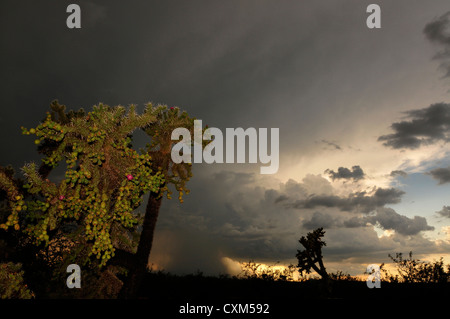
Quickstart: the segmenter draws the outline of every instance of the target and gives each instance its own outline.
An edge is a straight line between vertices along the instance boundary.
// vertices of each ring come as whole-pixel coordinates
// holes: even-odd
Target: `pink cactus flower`
[[[59,200],[64,200],[65,198],[65,196],[64,195],[60,195],[59,198]]]
[[[130,174],[128,174],[127,177],[127,179],[131,181],[133,178],[134,177]]]

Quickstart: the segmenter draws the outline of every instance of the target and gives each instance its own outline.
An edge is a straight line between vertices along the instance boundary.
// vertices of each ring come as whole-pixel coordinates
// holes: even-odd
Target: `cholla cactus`
[[[322,247],[327,245],[322,239],[325,233],[324,228],[318,228],[312,232],[308,233],[306,237],[302,236],[298,242],[304,247],[304,250],[297,250],[296,256],[298,260],[298,269],[301,275],[305,272],[307,274],[311,273],[311,270],[313,270],[323,278],[326,282],[328,280],[329,276],[323,264]]]
[[[160,105],[151,108],[149,112],[157,119],[145,128],[145,132],[150,136],[152,142],[147,145],[147,153],[152,159],[152,169],[158,171],[165,177],[164,182],[157,191],[151,191],[146,208],[145,216],[143,221],[142,230],[133,265],[132,274],[125,283],[122,295],[127,298],[136,298],[139,285],[147,268],[148,260],[151,251],[155,228],[161,205],[162,199],[164,195],[170,200],[173,192],[169,187],[173,186],[178,193],[178,200],[182,203],[184,194],[188,194],[189,190],[186,188],[186,184],[192,176],[192,167],[191,163],[175,163],[171,157],[172,146],[178,142],[171,139],[173,131],[178,128],[184,128],[190,131],[191,137],[194,132],[194,118],[189,117],[187,113],[181,110],[177,107],[168,107],[165,105]],[[205,141],[205,145],[210,141]]]
[[[24,273],[21,264],[15,264],[10,262],[8,263],[0,263],[0,299],[31,299],[35,297],[34,293],[32,292],[24,282],[23,277]]]
[[[165,177],[165,184],[160,190],[160,196],[166,195],[168,199],[172,199],[172,191],[168,185],[173,185],[178,194],[178,199],[183,202],[182,196],[189,193],[186,184],[192,176],[192,167],[191,163],[174,163],[171,157],[172,146],[178,141],[172,141],[171,136],[173,131],[178,128],[187,128],[193,135],[195,118],[189,117],[186,111],[182,111],[177,107],[168,107],[165,105],[159,105],[151,108],[150,113],[155,116],[156,120],[150,125],[145,128],[145,132],[151,137],[151,143],[147,144],[147,152],[152,157],[154,169],[160,171]]]
[[[118,224],[124,227],[131,227],[138,222],[133,211],[140,205],[143,194],[149,191],[158,192],[160,187],[164,182],[164,176],[153,169],[151,156],[147,153],[140,154],[131,148],[131,134],[135,129],[144,128],[157,119],[152,113],[153,106],[149,104],[142,115],[137,115],[133,105],[127,110],[122,106],[112,107],[101,104],[94,106],[93,111],[86,114],[82,111],[65,113],[64,107],[53,101],[52,110],[41,124],[31,129],[22,128],[23,134],[36,136],[35,142],[44,155],[43,162],[46,167],[53,168],[65,160],[67,167],[63,181],[52,182],[40,174],[34,162],[23,167],[26,182],[25,189],[20,189],[12,177],[0,169],[0,188],[7,192],[11,210],[10,216],[0,227],[5,229],[12,227],[17,230],[22,229],[39,244],[49,242],[49,232],[56,229],[63,221],[74,221],[81,226],[82,235],[91,246],[91,253],[100,260],[100,265],[104,265],[114,254],[112,235],[113,226]]]

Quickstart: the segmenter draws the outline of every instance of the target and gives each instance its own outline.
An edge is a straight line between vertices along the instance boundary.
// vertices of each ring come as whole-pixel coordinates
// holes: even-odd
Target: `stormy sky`
[[[249,261],[294,263],[299,237],[318,227],[325,227],[325,262],[332,268],[361,274],[369,263],[389,262],[388,254],[413,251],[419,257],[432,259],[450,253],[450,166],[448,141],[450,137],[450,6],[447,0],[416,1],[412,0],[380,1],[341,0],[270,1],[266,0],[196,1],[17,1],[3,0],[0,5],[1,64],[0,165],[11,164],[17,168],[30,161],[39,161],[32,138],[21,135],[20,126],[33,127],[43,118],[52,100],[57,99],[70,109],[89,108],[100,102],[112,105],[136,104],[141,108],[149,101],[180,107],[212,128],[280,128],[280,166],[277,175],[259,175],[260,164],[194,164],[194,177],[189,183],[190,192],[182,205],[173,200],[163,202],[150,262],[171,272],[188,273],[200,270],[209,273],[223,273],[235,270],[237,261]],[[381,6],[381,29],[368,29],[366,8],[372,2]],[[68,29],[66,7],[75,2],[81,7],[81,29]],[[145,135],[137,134],[135,144],[145,143]]]

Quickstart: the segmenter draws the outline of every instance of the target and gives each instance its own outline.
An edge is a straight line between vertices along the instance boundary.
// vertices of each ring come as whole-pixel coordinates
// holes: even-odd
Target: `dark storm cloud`
[[[437,45],[443,49],[436,54],[434,58],[441,61],[441,66],[445,72],[445,77],[450,77],[450,11],[433,21],[427,24],[424,29],[424,33],[429,40]]]
[[[450,218],[450,206],[443,206],[443,208],[439,211],[437,213],[439,216],[444,217]]]
[[[390,176],[394,177],[399,176],[403,177],[407,177],[408,175],[407,173],[401,170],[393,170],[395,171],[391,171]]]
[[[365,175],[363,171],[360,166],[353,166],[351,170],[345,167],[339,167],[337,172],[328,169],[324,172],[328,174],[329,174],[330,178],[334,180],[337,179],[352,179],[355,181],[359,180],[364,178]]]
[[[0,144],[9,150],[3,154],[0,165],[20,165],[34,153],[22,145],[30,141],[20,136],[20,126],[32,127],[43,117],[53,99],[57,99],[72,109],[83,107],[89,111],[94,104],[101,102],[111,105],[136,103],[140,108],[148,101],[180,106],[194,116],[216,127],[250,126],[275,127],[298,125],[297,107],[288,100],[282,100],[283,108],[274,107],[273,100],[279,96],[293,96],[292,92],[304,91],[316,87],[314,77],[328,74],[330,61],[328,54],[318,55],[316,51],[332,40],[336,39],[334,24],[347,29],[360,19],[356,15],[350,21],[347,12],[311,0],[274,2],[266,0],[253,1],[131,1],[125,5],[118,0],[100,1],[77,0],[81,8],[81,29],[71,30],[66,27],[68,1],[44,0],[40,1],[24,0],[20,1],[4,0],[0,11],[1,37],[4,44],[0,53],[0,84],[3,89],[0,99],[1,105],[7,105],[0,119],[3,123]],[[294,130],[285,130],[285,134],[297,137]],[[311,102],[307,113],[314,113],[315,107]],[[354,7],[348,3],[345,7],[349,9]],[[339,19],[329,19],[337,14]]]
[[[133,1],[101,0],[97,1],[79,0],[82,12],[82,30],[68,30],[65,25],[67,1],[4,0],[0,12],[1,37],[4,42],[0,55],[0,84],[3,89],[0,99],[2,106],[0,142],[4,150],[0,164],[22,163],[34,154],[33,143],[20,136],[20,125],[30,127],[43,117],[51,100],[57,98],[70,108],[89,107],[100,101],[111,105],[135,103],[139,106],[148,101],[178,105],[206,123],[217,127],[248,126],[284,127],[282,143],[303,150],[297,143],[309,140],[308,130],[320,131],[326,128],[324,118],[331,115],[336,123],[341,124],[335,104],[337,96],[347,96],[353,102],[355,92],[365,92],[379,76],[370,76],[374,70],[390,70],[390,56],[383,53],[402,49],[405,45],[396,37],[380,42],[389,32],[372,32],[365,27],[365,4],[360,1],[329,2],[315,1],[239,1]],[[254,175],[226,172],[211,174],[202,168],[188,184],[192,191],[183,204],[164,200],[156,230],[165,241],[154,240],[162,255],[168,252],[172,269],[185,272],[208,269],[222,271],[219,252],[234,258],[261,258],[286,259],[294,257],[298,238],[303,232],[302,219],[311,221],[309,226],[317,225],[331,215],[329,227],[349,227],[333,235],[340,247],[339,259],[352,251],[367,256],[368,252],[382,250],[375,232],[364,225],[364,220],[354,217],[343,219],[326,212],[311,218],[312,210],[283,206],[291,200],[313,200],[308,205],[345,213],[337,210],[370,211],[387,203],[397,203],[402,195],[392,189],[354,194],[348,197],[336,197],[328,180],[314,176],[301,182],[289,181],[274,189],[266,189]],[[340,143],[323,139],[323,146],[336,151],[342,150]],[[345,116],[351,122],[359,121],[352,109],[346,109]],[[387,10],[382,14],[395,14],[401,10]],[[327,248],[334,249],[332,239]],[[383,83],[386,74],[380,72]],[[327,205],[321,205],[320,195]]]
[[[390,126],[395,133],[381,136],[377,139],[387,146],[396,149],[415,149],[421,146],[440,141],[448,141],[450,128],[450,105],[445,103],[435,103],[426,108],[415,110],[405,112],[407,120],[394,123]],[[441,62],[441,66],[445,71],[445,77],[450,77],[450,11],[435,20],[427,24],[423,31],[427,38],[432,42],[438,45],[442,49],[433,57]]]
[[[277,203],[288,200],[289,198],[288,196],[282,195],[280,196],[275,199],[275,203]]]
[[[355,228],[367,226],[367,222],[363,219],[365,218],[354,217],[352,217],[343,221],[343,226],[346,228]]]
[[[423,238],[421,232],[431,230],[425,219],[419,217],[409,218],[398,214],[392,210],[384,211],[384,205],[399,202],[403,192],[395,189],[378,188],[369,193],[361,192],[346,196],[333,196],[332,184],[326,179],[317,175],[310,175],[299,182],[292,180],[272,186],[264,186],[260,175],[244,175],[229,171],[216,174],[203,170],[194,172],[196,183],[190,185],[191,192],[184,199],[181,205],[175,201],[164,201],[157,226],[156,250],[152,254],[154,262],[159,264],[169,271],[194,272],[198,269],[211,272],[224,270],[220,260],[221,256],[226,256],[238,261],[259,260],[281,260],[287,263],[294,261],[299,237],[318,227],[326,228],[327,257],[340,262],[348,257],[365,259],[368,254],[386,257],[386,251],[400,251],[405,243],[415,251],[435,252],[438,248],[430,240]],[[372,225],[395,231],[394,236],[379,238]],[[191,238],[189,234],[196,234],[195,244],[190,244]],[[297,198],[297,207],[288,203]]]
[[[440,186],[441,185],[450,182],[450,167],[446,167],[448,168],[438,168],[434,169],[427,173],[427,174],[432,176],[434,179],[438,180]]]
[[[376,225],[385,230],[393,230],[397,233],[403,235],[417,235],[419,232],[424,231],[434,230],[434,227],[428,225],[427,220],[423,217],[419,216],[415,216],[412,218],[399,214],[391,208],[382,207],[377,209],[373,215],[360,217],[354,217],[348,218],[347,216],[343,215],[329,213],[315,212],[310,219],[304,221],[302,226],[308,229],[314,229],[320,227],[327,229],[336,228],[353,228],[364,227],[369,224]]]
[[[407,216],[401,215],[396,212],[392,208],[388,208],[384,207],[384,208],[377,209],[376,214],[377,215],[365,217],[365,221],[378,225],[382,228],[386,230],[394,230],[398,233],[404,235],[415,235],[422,231],[434,230],[434,227],[428,225],[425,217],[418,216],[414,216],[414,218],[408,218]]]
[[[421,146],[440,141],[449,141],[450,125],[450,104],[442,103],[435,103],[426,108],[415,110],[405,112],[408,120],[393,123],[391,127],[394,133],[381,136],[377,140],[382,142],[386,146],[396,149],[406,148],[411,149],[415,149]]]
[[[336,226],[337,220],[328,214],[323,213],[319,212],[315,212],[309,220],[305,220],[303,223],[303,227],[307,229],[315,229],[321,227],[325,228],[326,229],[332,228]]]
[[[326,229],[337,228],[349,228],[364,227],[367,223],[364,218],[357,217],[353,216],[349,218],[348,217],[339,215],[335,213],[331,213],[315,212],[310,219],[304,220],[302,224],[304,228],[309,229],[315,229],[321,227]]]
[[[369,194],[365,191],[353,193],[346,197],[342,197],[334,195],[313,195],[305,199],[298,200],[290,205],[295,208],[300,209],[313,209],[317,207],[326,207],[330,208],[334,207],[339,209],[342,211],[368,213],[387,204],[394,204],[399,203],[404,192],[394,188],[383,189],[385,188],[377,188],[373,194]]]
[[[191,233],[199,233],[210,240],[203,242],[205,252],[209,246],[221,251],[228,257],[246,260],[258,258],[268,258],[272,257],[278,260],[292,257],[292,252],[296,243],[296,233],[301,226],[298,220],[299,212],[292,212],[282,209],[281,203],[276,204],[277,199],[290,196],[291,192],[302,193],[300,185],[286,185],[285,194],[276,189],[263,187],[257,175],[223,171],[219,173],[209,173],[205,170],[194,172],[198,183],[190,185],[191,190],[190,194],[184,197],[184,202],[181,206],[175,201],[166,201],[163,205],[157,227],[163,231],[170,231],[174,229],[184,229]],[[192,262],[186,260],[185,267],[190,267]],[[203,258],[216,258],[217,256],[203,256]]]
[[[167,260],[155,259],[150,259],[150,263],[155,263],[159,266],[163,265],[165,270],[179,274],[193,273],[197,271],[200,271],[208,275],[214,275],[226,273],[227,270],[221,260],[222,254],[220,241],[212,235],[204,232],[190,231],[182,229],[170,230],[165,229],[156,233],[156,237],[154,241],[154,246],[152,252],[152,256],[165,256]],[[170,259],[169,257],[165,254],[170,253]],[[213,246],[211,242],[215,243]]]

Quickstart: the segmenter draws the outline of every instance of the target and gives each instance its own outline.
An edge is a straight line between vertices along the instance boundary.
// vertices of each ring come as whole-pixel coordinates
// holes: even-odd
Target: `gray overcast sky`
[[[169,270],[192,272],[197,269],[213,272],[230,270],[230,260],[294,261],[299,237],[317,226],[325,226],[329,262],[362,273],[361,264],[386,261],[388,253],[413,250],[424,256],[449,252],[449,218],[435,213],[447,205],[448,184],[437,185],[440,178],[426,172],[450,165],[447,160],[448,146],[434,142],[414,150],[393,149],[378,141],[378,137],[392,133],[391,124],[403,120],[406,111],[426,108],[434,103],[449,102],[449,81],[440,65],[445,59],[432,59],[439,52],[450,53],[449,46],[424,33],[425,26],[450,11],[448,0],[414,1],[365,1],[353,0],[331,1],[255,1],[76,1],[81,6],[82,28],[74,31],[66,27],[66,6],[74,1],[3,1],[0,5],[1,67],[0,164],[18,167],[31,160],[38,160],[32,139],[20,135],[20,126],[32,127],[43,116],[54,98],[72,109],[86,108],[101,102],[112,105],[144,104],[149,101],[179,106],[208,125],[218,127],[280,127],[280,171],[274,176],[259,176],[259,165],[196,165],[190,187],[192,191],[182,206],[173,201],[164,203],[152,261]],[[381,6],[382,29],[368,29],[366,8],[372,2]],[[351,179],[354,165],[364,178]],[[397,170],[405,174],[389,174]]]

